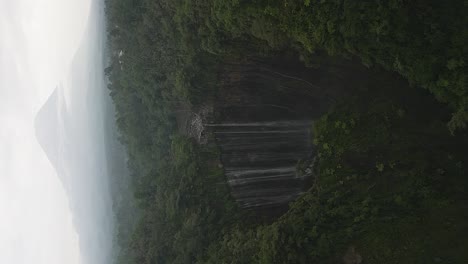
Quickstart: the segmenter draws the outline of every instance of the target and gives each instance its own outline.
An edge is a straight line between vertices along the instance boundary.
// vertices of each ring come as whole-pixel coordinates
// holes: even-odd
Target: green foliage
[[[121,141],[126,146],[129,158],[128,163],[131,173],[131,186],[134,198],[140,209],[137,215],[125,215],[125,201],[115,201],[119,204],[117,236],[120,250],[118,263],[192,263],[203,255],[205,246],[217,239],[226,222],[237,218],[238,210],[231,198],[221,169],[217,167],[218,157],[216,148],[211,145],[202,147],[177,133],[176,112],[201,103],[216,93],[217,59],[207,52],[200,50],[201,42],[193,34],[192,28],[197,19],[192,11],[203,6],[194,6],[188,1],[107,0],[106,5],[111,63],[105,71],[110,81],[109,88],[117,110],[117,124],[121,133]],[[128,218],[138,219],[135,227],[131,222]]]
[[[438,259],[446,263],[465,263],[468,257],[463,247],[468,241],[465,235],[468,228],[466,213],[463,209],[467,194],[463,186],[467,186],[466,169],[461,165],[467,162],[466,156],[459,150],[468,144],[466,136],[452,137],[443,123],[446,112],[426,95],[390,86],[371,89],[337,106],[335,110],[323,117],[315,126],[316,142],[320,158],[318,164],[319,175],[312,189],[292,203],[288,212],[272,224],[258,226],[255,230],[249,229],[226,236],[215,251],[223,253],[212,256],[224,263],[231,263],[232,259],[243,259],[246,250],[251,254],[245,263],[337,263],[352,244],[367,263],[430,263]],[[398,110],[405,109],[405,116]],[[240,245],[252,245],[247,248]]]
[[[390,70],[398,72],[411,82],[428,89],[440,100],[450,104],[456,113],[450,125],[451,129],[465,126],[468,117],[465,113],[468,92],[467,87],[468,70],[466,62],[468,51],[466,47],[468,40],[468,18],[464,15],[468,9],[465,1],[442,2],[437,0],[425,1],[375,1],[371,2],[335,1],[253,1],[234,4],[225,4],[230,1],[218,0],[212,5],[224,7],[216,10],[215,21],[217,25],[222,25],[221,29],[235,37],[243,33],[265,41],[271,47],[276,48],[289,47],[297,49],[305,57],[317,50],[326,50],[330,55],[355,56],[361,59],[363,63],[369,66],[378,64]]]
[[[463,246],[468,244],[466,219],[463,204],[466,200],[466,158],[462,146],[466,146],[466,132],[456,130],[465,127],[468,119],[467,61],[468,21],[466,1],[310,1],[142,0],[106,0],[111,65],[105,71],[109,78],[109,89],[117,110],[116,120],[121,133],[121,140],[127,148],[134,200],[121,203],[138,204],[141,209],[133,215],[118,214],[119,263],[338,263],[348,247],[353,244],[368,263],[428,263],[439,260],[449,263],[464,263],[468,258]],[[321,118],[314,127],[318,161],[315,166],[320,175],[312,188],[292,204],[285,215],[269,224],[253,221],[238,209],[229,194],[215,145],[200,146],[177,132],[176,110],[195,107],[216,98],[218,86],[222,84],[218,74],[223,65],[252,57],[272,56],[283,50],[294,50],[307,65],[320,64],[313,53],[325,51],[329,54],[359,59],[369,67],[378,66],[401,74],[412,84],[426,88],[440,101],[449,105],[453,114],[448,114],[428,98],[413,91],[401,91],[398,84],[382,81],[382,87],[364,87],[363,92]],[[454,135],[448,135],[446,122]],[[311,164],[304,160],[298,165]],[[426,230],[437,230],[428,235]]]

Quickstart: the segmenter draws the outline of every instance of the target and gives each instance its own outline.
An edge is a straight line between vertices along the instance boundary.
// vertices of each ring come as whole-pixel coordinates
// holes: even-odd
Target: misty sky
[[[77,233],[72,223],[72,218],[67,195],[57,175],[36,140],[34,130],[34,119],[38,111],[61,80],[66,77],[72,59],[81,41],[88,17],[90,0],[0,0],[0,217],[0,263],[14,264],[19,263],[29,263],[66,264],[80,263],[80,252]]]

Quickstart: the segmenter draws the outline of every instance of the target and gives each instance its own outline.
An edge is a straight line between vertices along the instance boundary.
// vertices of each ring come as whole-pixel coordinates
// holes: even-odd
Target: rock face
[[[352,247],[349,247],[346,253],[343,257],[342,259],[344,264],[361,264],[362,262],[362,258],[360,254],[356,252],[355,247],[351,246]]]
[[[213,133],[217,143],[221,150],[221,159],[227,180],[231,188],[232,194],[242,207],[259,211],[274,211],[279,214],[287,208],[287,204],[309,187],[314,172],[309,166],[302,172],[296,170],[297,164],[305,160],[312,160],[314,155],[314,147],[312,143],[312,122],[323,115],[337,99],[349,93],[349,80],[359,78],[358,70],[345,63],[338,63],[315,69],[307,68],[297,61],[280,60],[265,62],[251,62],[227,64],[221,74],[222,85],[214,106],[214,117],[211,123],[205,124],[204,129]]]
[[[199,144],[203,145],[208,143],[208,139],[204,125],[207,121],[212,116],[213,112],[212,106],[205,105],[201,107],[196,111],[193,111],[188,105],[184,105],[178,107],[175,112],[178,127],[178,131],[182,134],[188,137],[195,139]]]
[[[315,150],[313,144],[312,124],[330,109],[332,105],[342,98],[350,95],[356,89],[365,88],[373,79],[373,73],[356,61],[339,59],[318,55],[313,59],[317,64],[313,67],[305,67],[303,63],[289,55],[280,55],[275,59],[263,59],[248,57],[235,61],[225,61],[218,73],[220,84],[215,97],[206,99],[205,105],[193,110],[188,106],[181,106],[176,112],[179,131],[204,145],[213,139],[206,135],[212,135],[221,152],[221,163],[219,167],[224,169],[226,179],[230,186],[232,195],[239,203],[241,207],[271,216],[278,216],[287,210],[287,205],[311,186],[314,179]]]
[[[209,125],[214,131],[215,136],[222,153],[221,158],[227,179],[232,190],[232,194],[242,207],[247,208],[269,207],[283,205],[296,198],[303,191],[305,181],[313,174],[299,174],[296,170],[297,162],[309,156],[312,149],[311,140],[311,121],[294,121],[283,121],[242,123],[226,123]]]

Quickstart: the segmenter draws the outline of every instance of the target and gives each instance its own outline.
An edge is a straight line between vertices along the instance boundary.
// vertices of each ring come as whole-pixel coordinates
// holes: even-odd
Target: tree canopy
[[[466,254],[466,201],[466,124],[468,120],[468,27],[468,3],[462,0],[444,1],[357,1],[335,0],[328,1],[208,0],[106,0],[110,65],[105,71],[109,79],[109,90],[117,110],[116,121],[129,157],[128,164],[131,174],[132,201],[141,208],[134,216],[118,212],[129,203],[116,201],[118,227],[116,239],[119,246],[118,263],[311,263],[337,263],[351,244],[369,263],[428,263],[439,259],[449,263],[464,263],[468,258]],[[231,196],[219,161],[219,150],[213,142],[201,145],[179,132],[175,113],[181,109],[195,109],[206,102],[216,100],[223,83],[220,72],[223,65],[244,60],[248,57],[268,58],[285,51],[293,53],[308,67],[316,67],[322,62],[315,60],[318,53],[358,60],[371,69],[383,69],[397,73],[406,79],[415,89],[387,79],[363,88],[351,99],[339,103],[316,123],[314,137],[318,153],[317,178],[312,188],[290,205],[288,212],[278,219],[258,219],[249,212],[240,210]],[[430,97],[420,86],[430,92]]]

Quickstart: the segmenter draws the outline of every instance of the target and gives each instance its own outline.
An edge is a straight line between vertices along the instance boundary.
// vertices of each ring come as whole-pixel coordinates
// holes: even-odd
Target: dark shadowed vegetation
[[[468,3],[462,0],[444,1],[336,1],[199,0],[106,0],[111,64],[105,71],[109,78],[109,90],[117,109],[116,120],[128,153],[128,164],[131,174],[130,194],[113,202],[118,216],[117,244],[120,252],[117,263],[340,263],[349,258],[362,259],[362,263],[467,263],[468,256],[467,159],[468,140],[465,128],[468,118]],[[181,120],[213,107],[212,121],[229,118],[222,108],[235,103],[247,106],[278,93],[286,94],[280,98],[267,98],[264,102],[280,102],[288,99],[287,111],[302,111],[300,116],[313,118],[314,161],[298,161],[298,172],[303,164],[313,163],[314,177],[307,190],[287,207],[280,215],[241,209],[232,196],[223,169],[220,150],[213,135],[207,134],[203,144],[184,130]],[[307,107],[307,97],[292,96],[293,90],[307,89],[309,93],[322,93],[330,98],[323,106],[314,101]],[[251,101],[238,97],[242,78],[259,87],[271,87],[272,94],[250,89]],[[322,76],[335,76],[342,81],[328,81]],[[137,203],[139,210],[127,209]],[[293,109],[295,99],[301,104]]]

